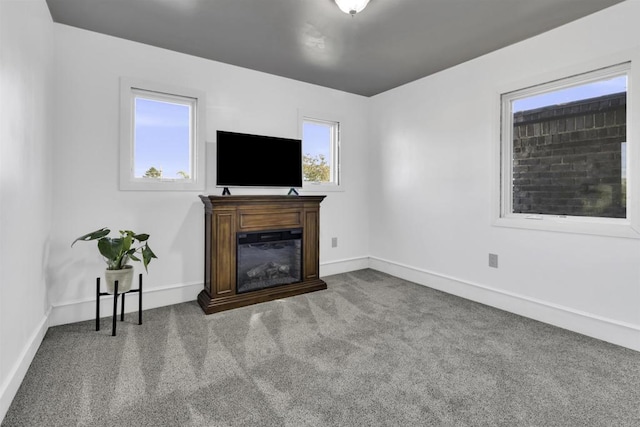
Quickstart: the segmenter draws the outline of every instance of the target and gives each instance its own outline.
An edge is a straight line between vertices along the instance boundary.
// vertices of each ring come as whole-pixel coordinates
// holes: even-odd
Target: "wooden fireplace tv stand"
[[[314,291],[326,289],[328,285],[319,278],[319,216],[320,204],[325,196],[210,196],[201,195],[201,199],[204,204],[205,214],[205,255],[204,288],[198,296],[198,302],[205,313],[210,314],[230,309]],[[277,231],[279,230],[301,230],[301,280],[294,283],[284,284],[242,293],[237,292],[238,238],[246,233]]]

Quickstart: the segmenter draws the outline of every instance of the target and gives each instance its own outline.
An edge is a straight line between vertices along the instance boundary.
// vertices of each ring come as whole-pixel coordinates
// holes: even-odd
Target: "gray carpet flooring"
[[[616,346],[426,288],[370,269],[326,277],[327,290],[206,316],[195,302],[144,311],[144,325],[136,325],[136,312],[118,324],[118,337],[110,337],[110,318],[103,319],[101,332],[96,332],[92,321],[50,328],[1,426],[438,426],[640,426],[640,353]]]

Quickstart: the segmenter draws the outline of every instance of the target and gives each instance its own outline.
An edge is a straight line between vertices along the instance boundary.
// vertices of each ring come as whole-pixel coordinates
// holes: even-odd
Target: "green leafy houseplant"
[[[72,246],[79,241],[87,241],[98,240],[97,244],[100,254],[104,257],[107,264],[107,270],[119,270],[131,267],[127,265],[129,260],[138,261],[142,262],[147,272],[147,267],[153,258],[157,258],[156,256],[148,245],[149,234],[136,234],[130,230],[119,230],[120,237],[107,237],[111,230],[107,228],[102,228],[77,238],[72,244]]]

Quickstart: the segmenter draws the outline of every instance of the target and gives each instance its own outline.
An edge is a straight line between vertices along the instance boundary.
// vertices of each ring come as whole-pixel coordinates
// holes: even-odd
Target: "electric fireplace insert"
[[[285,229],[287,230],[265,231],[250,233],[237,233],[237,272],[236,293],[238,294],[302,281],[302,229]]]

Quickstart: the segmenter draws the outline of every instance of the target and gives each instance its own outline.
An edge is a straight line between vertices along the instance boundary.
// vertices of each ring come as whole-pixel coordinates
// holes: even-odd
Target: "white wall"
[[[51,218],[51,156],[53,133],[51,116],[53,57],[53,24],[44,0],[1,0],[0,5],[0,420],[3,418],[46,331],[48,310],[46,269]]]
[[[493,159],[499,118],[496,100],[505,83],[540,76],[551,70],[559,70],[607,58],[618,51],[639,49],[640,31],[636,21],[640,14],[640,2],[629,1],[547,33],[372,98],[372,116],[370,250],[373,267],[488,304],[640,350],[640,240],[492,227],[493,171],[498,165]],[[489,252],[499,254],[499,269],[488,268]],[[633,114],[633,125],[638,123],[638,114]]]
[[[203,206],[196,192],[124,192],[118,190],[119,77],[125,76],[202,90],[207,93],[207,172],[207,194],[221,194],[221,189],[215,188],[214,170],[215,160],[215,131],[219,129],[287,137],[298,137],[298,110],[326,112],[343,118],[343,171],[344,191],[328,193],[321,207],[321,264],[325,274],[350,269],[366,260],[368,253],[366,124],[367,98],[232,66],[66,26],[55,24],[56,81],[56,149],[54,155],[54,207],[50,265],[52,281],[50,291],[53,306],[52,325],[94,317],[95,278],[104,268],[93,243],[80,243],[70,249],[70,244],[77,236],[104,226],[117,230],[125,227],[152,235],[149,243],[159,258],[150,265],[145,287],[145,308],[195,299],[203,283]],[[330,237],[339,237],[339,247],[331,249]],[[255,193],[256,190],[233,190],[235,194]],[[273,190],[273,194],[284,194],[282,190]]]

